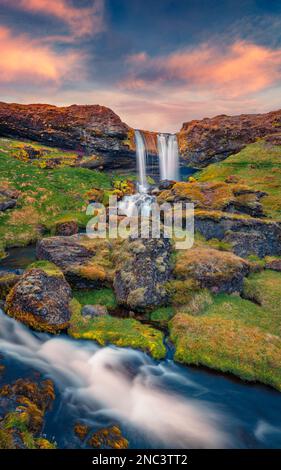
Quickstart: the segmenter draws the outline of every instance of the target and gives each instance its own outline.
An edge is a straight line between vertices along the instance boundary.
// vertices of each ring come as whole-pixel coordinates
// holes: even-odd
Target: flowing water
[[[73,433],[73,426],[78,421],[89,425],[96,429],[103,426],[119,423],[132,448],[246,448],[281,447],[281,394],[265,387],[246,385],[223,376],[196,369],[176,365],[170,357],[160,362],[154,361],[142,352],[109,346],[101,348],[92,342],[72,340],[62,336],[52,336],[32,332],[24,326],[0,312],[0,352],[4,354],[8,377],[11,381],[18,377],[29,376],[34,369],[55,381],[57,398],[53,411],[48,413],[44,431],[49,438],[55,438],[60,448],[80,446]]]
[[[160,180],[172,180],[179,181],[179,155],[177,137],[175,134],[159,134],[157,138],[158,142],[158,150],[160,170]]]

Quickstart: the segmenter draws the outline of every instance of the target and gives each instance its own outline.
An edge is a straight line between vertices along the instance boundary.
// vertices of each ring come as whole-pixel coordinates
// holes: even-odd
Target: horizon
[[[39,102],[59,106],[69,106],[74,102],[84,105],[94,102],[111,109],[130,127],[161,132],[177,132],[183,122],[218,115],[262,114],[281,107],[281,5],[279,1],[251,0],[219,0],[215,3],[202,0],[177,1],[173,0],[155,0],[148,5],[140,0],[58,0],[0,0],[1,10],[0,32],[1,56],[0,62],[1,66],[0,88],[3,101],[25,104]]]

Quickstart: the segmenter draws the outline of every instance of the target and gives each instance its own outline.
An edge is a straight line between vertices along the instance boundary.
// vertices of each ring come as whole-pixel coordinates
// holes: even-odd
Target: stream
[[[203,369],[178,365],[172,359],[172,350],[169,351],[165,360],[158,362],[141,352],[127,348],[122,349],[112,346],[100,347],[91,341],[72,340],[66,335],[54,336],[34,332],[0,311],[0,352],[4,357],[0,360],[7,367],[0,381],[2,385],[22,377],[32,377],[37,371],[54,381],[56,389],[56,399],[52,410],[47,413],[44,432],[49,439],[54,439],[60,448],[70,448],[83,446],[73,432],[74,423],[81,422],[87,424],[93,429],[116,424],[120,425],[124,436],[129,440],[131,448],[281,448],[281,394],[265,386],[244,383],[237,379]],[[25,249],[13,249],[5,260],[0,261],[0,269],[16,269],[25,267],[28,260],[34,258],[34,247]]]

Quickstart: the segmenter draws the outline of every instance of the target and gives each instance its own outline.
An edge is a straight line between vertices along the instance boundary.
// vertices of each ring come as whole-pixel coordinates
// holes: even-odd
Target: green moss
[[[81,306],[77,300],[72,300],[72,314],[68,333],[73,337],[77,339],[85,339],[97,341],[100,345],[113,344],[122,347],[130,347],[142,350],[149,353],[156,359],[160,359],[165,357],[166,351],[163,342],[163,334],[149,326],[141,323],[136,320],[128,318],[119,318],[108,316],[99,317],[90,319],[83,318],[81,314]]]
[[[181,362],[192,364],[201,364],[216,369],[233,373],[244,379],[251,380],[257,380],[273,386],[281,390],[281,292],[280,288],[281,278],[281,273],[267,270],[252,274],[244,281],[243,299],[237,295],[220,294],[215,296],[205,291],[201,291],[195,295],[188,305],[170,321],[169,325],[172,339],[176,346],[175,359]]]
[[[77,220],[80,226],[85,226],[90,217],[85,213],[88,202],[86,194],[92,187],[109,189],[111,185],[110,175],[96,171],[81,168],[63,167],[50,170],[39,168],[29,163],[22,162],[12,158],[9,150],[3,151],[0,144],[0,187],[9,187],[22,191],[15,208],[0,215],[0,235],[2,252],[8,246],[21,246],[37,240],[42,236],[42,227],[49,231],[56,224],[58,220],[67,219]]]
[[[174,308],[171,306],[167,306],[169,307],[161,307],[157,309],[156,309],[150,313],[150,320],[156,322],[162,323],[166,323],[171,319],[174,314]]]
[[[103,288],[105,289],[89,290],[75,290],[73,293],[74,298],[77,299],[82,306],[87,305],[95,305],[93,304],[103,305],[110,310],[116,309],[117,305],[116,298],[113,290],[109,288]]]
[[[260,139],[258,142],[248,145],[239,153],[229,157],[221,162],[210,165],[199,173],[197,179],[202,182],[206,181],[221,182],[233,175],[238,178],[240,183],[244,184],[256,190],[265,191],[268,195],[260,200],[267,215],[277,219],[281,219],[281,167],[280,158],[281,146],[275,145],[271,145]]]
[[[47,275],[52,276],[60,277],[64,277],[63,273],[58,266],[57,266],[53,263],[46,260],[40,260],[30,264],[27,269],[31,269],[35,268],[40,269],[46,273]]]

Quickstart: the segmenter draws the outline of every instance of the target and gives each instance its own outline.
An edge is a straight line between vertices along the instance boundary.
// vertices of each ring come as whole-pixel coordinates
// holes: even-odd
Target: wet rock
[[[78,233],[79,229],[78,223],[75,221],[67,221],[65,222],[57,223],[55,229],[55,234],[59,236],[69,236],[74,235]]]
[[[49,275],[41,268],[27,270],[7,296],[5,309],[8,315],[20,321],[37,330],[53,333],[68,328],[71,314],[70,300],[71,302],[71,288],[62,275]]]
[[[167,300],[167,293],[164,284],[169,278],[171,270],[170,265],[171,244],[169,239],[133,239],[126,240],[122,246],[116,271],[114,281],[114,288],[118,303],[133,309],[143,309],[162,304]]]
[[[159,184],[159,190],[167,190],[171,189],[176,182],[177,181],[167,180],[161,180]]]
[[[120,428],[117,425],[101,429],[92,434],[90,438],[87,443],[90,447],[94,448],[111,449],[127,449],[129,445],[128,440],[123,436]]]
[[[85,317],[98,317],[108,315],[108,311],[106,307],[102,305],[86,305],[82,308],[81,315]]]
[[[250,266],[248,262],[230,252],[225,252],[213,249],[200,247],[184,251],[179,253],[174,270],[178,279],[192,279],[198,283],[200,288],[209,288],[213,293],[225,292],[229,293],[241,291],[243,286],[243,278],[250,272]]]

